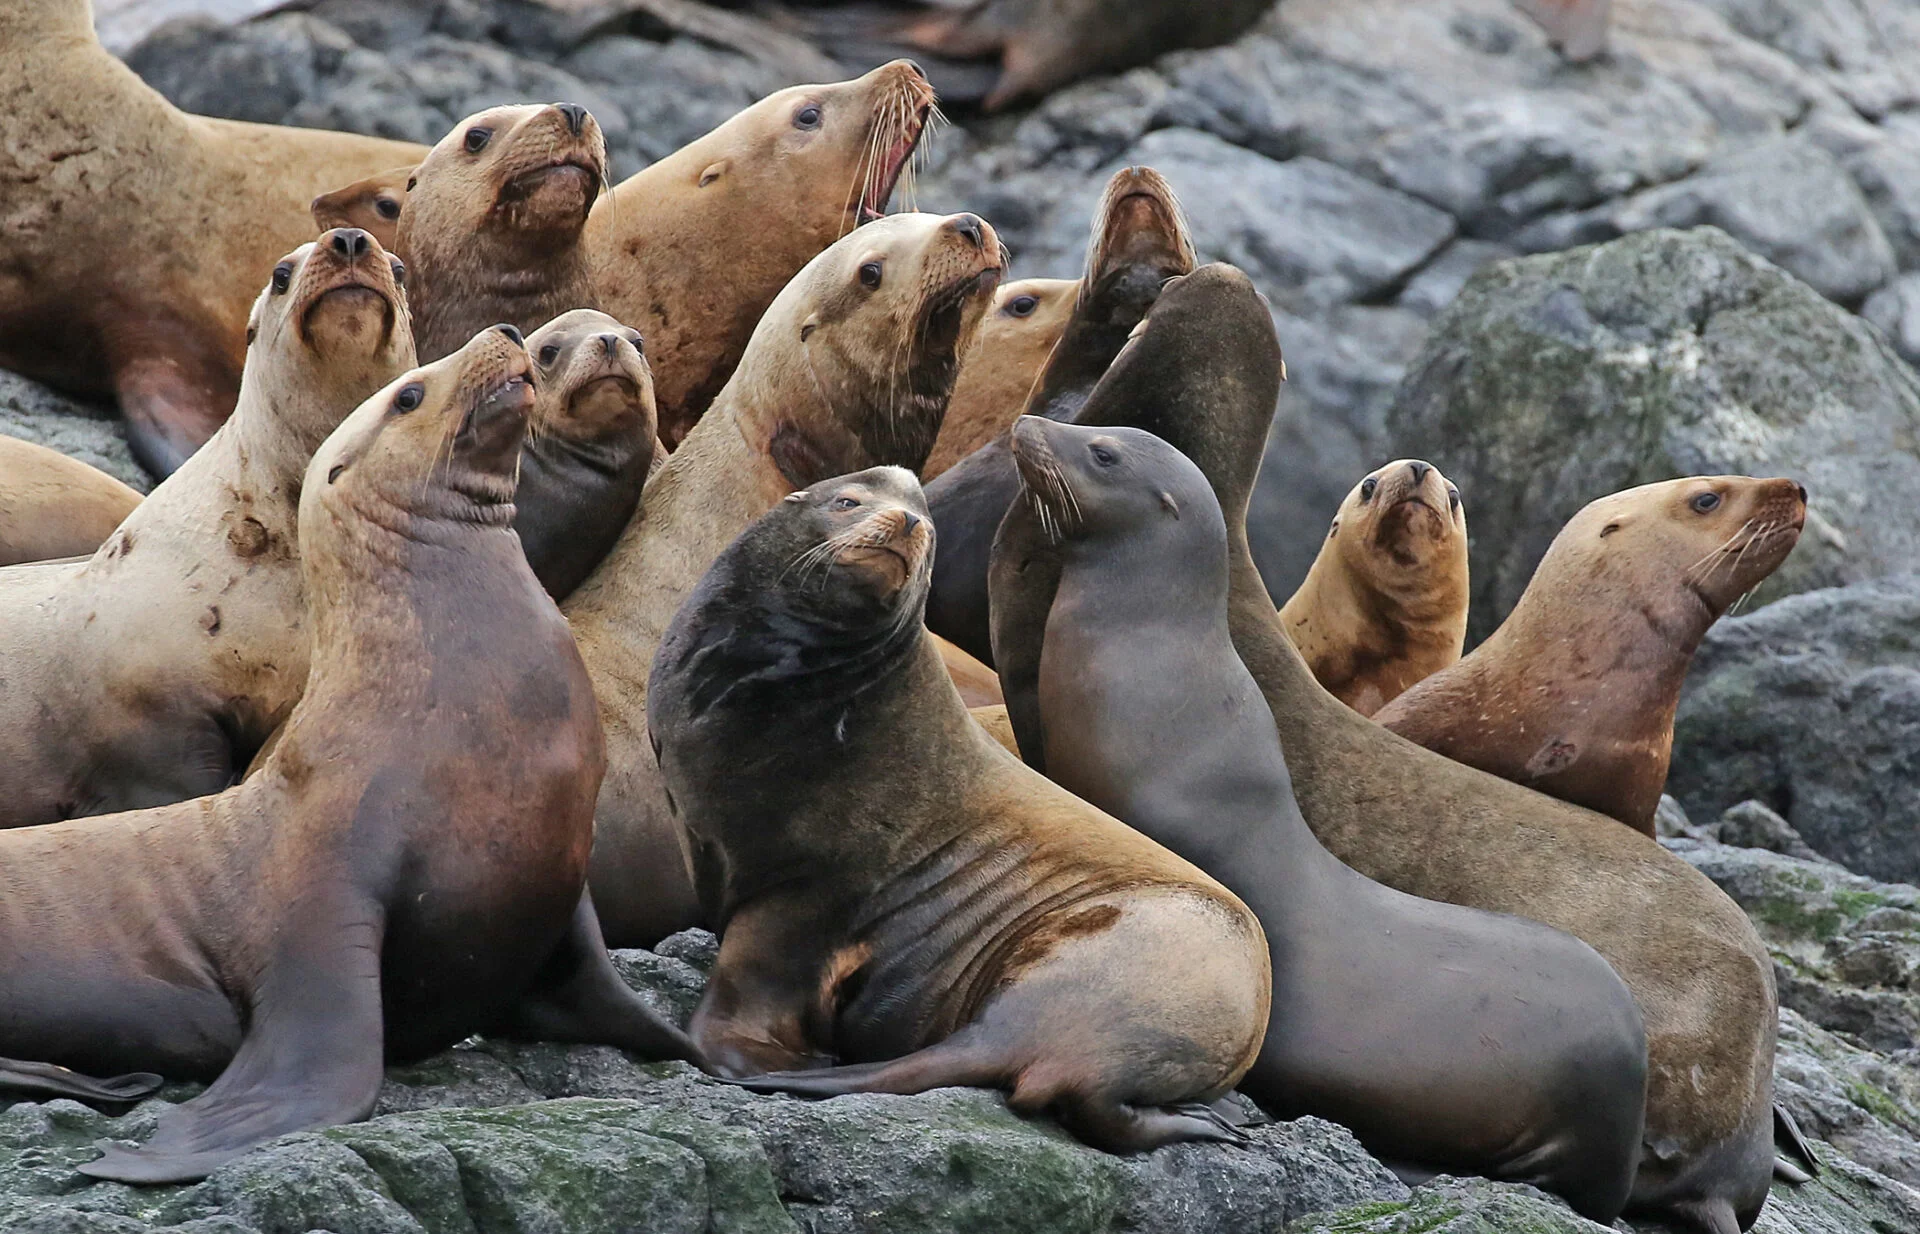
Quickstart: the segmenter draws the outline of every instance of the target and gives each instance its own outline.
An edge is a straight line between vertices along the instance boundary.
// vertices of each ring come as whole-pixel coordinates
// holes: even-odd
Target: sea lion
[[[698,1058],[688,1039],[648,1009],[614,973],[582,891],[603,751],[591,688],[564,621],[532,575],[511,529],[514,478],[532,392],[529,361],[515,329],[487,330],[447,361],[408,372],[355,410],[317,452],[304,478],[299,515],[300,554],[313,630],[311,683],[261,772],[211,799],[0,834],[0,937],[11,960],[0,975],[0,1050],[87,1070],[135,1067],[214,1082],[202,1095],[163,1113],[144,1148],[111,1147],[81,1172],[138,1184],[187,1181],[280,1134],[364,1118],[376,1103],[384,1060],[421,1058],[478,1031],[620,1045],[655,1056]]]
[[[586,233],[602,309],[640,329],[648,341],[663,443],[676,448],[731,376],[760,318],[783,288],[811,259],[850,231],[882,212],[934,112],[934,93],[915,64],[898,59],[851,81],[790,87],[770,95],[697,140],[615,186],[593,207]]]
[[[971,710],[1004,705],[1004,700],[993,670],[945,640],[932,635],[934,644],[963,700]]]
[[[294,533],[302,477],[312,453],[353,407],[412,363],[413,349],[396,264],[364,231],[339,228],[296,250],[276,266],[251,315],[249,357],[235,414],[206,445],[140,504],[90,558],[80,563],[19,566],[0,573],[0,828],[154,806],[223,790],[292,707],[305,683],[308,637]]]
[[[342,188],[316,196],[309,207],[315,225],[323,231],[338,227],[357,227],[370,233],[389,251],[397,249],[398,223],[406,200],[408,183],[413,177],[416,165],[408,164],[357,181]]]
[[[234,405],[245,355],[244,333],[260,272],[315,233],[307,206],[315,193],[418,158],[425,152],[415,145],[342,133],[214,120],[180,112],[97,43],[89,4],[74,0],[11,0],[0,6],[0,45],[13,51],[0,66],[0,96],[8,100],[0,130],[0,366],[79,395],[117,397],[136,459],[158,477],[170,473],[222,423]]]
[[[1395,460],[1360,480],[1343,502],[1305,580],[1280,611],[1283,626],[1322,686],[1362,715],[1370,715],[1412,685],[1461,659],[1469,605],[1467,537],[1464,508],[1457,488],[1427,461]]]
[[[869,222],[819,255],[781,293],[757,328],[738,369],[711,409],[644,489],[639,511],[606,559],[565,605],[601,701],[609,746],[609,770],[601,791],[591,883],[603,927],[614,946],[645,945],[702,920],[643,724],[648,666],[674,612],[727,542],[787,493],[830,476],[882,463],[919,467],[937,433],[957,367],[1004,268],[1005,254],[993,229],[975,216],[907,213]]]
[[[1079,280],[1027,279],[1001,286],[965,359],[938,438],[921,473],[926,483],[999,436],[1021,413],[1038,385],[1040,376],[1071,319],[1081,285]]]
[[[100,470],[48,447],[0,434],[0,566],[91,554],[141,501],[141,493]]]
[[[1302,814],[1324,847],[1359,873],[1410,895],[1534,919],[1572,934],[1604,956],[1632,990],[1641,1009],[1650,1049],[1646,1136],[1628,1212],[1719,1234],[1752,1224],[1767,1193],[1771,1171],[1772,1079],[1777,1010],[1771,958],[1745,914],[1704,876],[1663,848],[1606,818],[1426,751],[1352,711],[1318,685],[1286,634],[1250,556],[1244,520],[1281,383],[1281,356],[1270,313],[1245,275],[1227,266],[1209,266],[1168,284],[1143,327],[1083,408],[1078,423],[1143,427],[1187,455],[1209,479],[1228,521],[1230,564],[1229,625],[1236,649],[1270,704]],[[994,595],[997,667],[1023,757],[1045,761],[1033,701],[1051,587],[1041,577]]]
[[[1043,637],[1037,694],[1051,780],[1215,875],[1256,913],[1275,953],[1273,1012],[1258,1059],[1238,1087],[1277,1117],[1324,1116],[1352,1128],[1375,1157],[1424,1172],[1469,1173],[1534,1184],[1564,1196],[1583,1216],[1610,1224],[1625,1205],[1639,1156],[1646,1078],[1645,1041],[1634,997],[1602,958],[1578,939],[1529,921],[1410,897],[1360,876],[1321,848],[1298,813],[1270,708],[1234,650],[1227,623],[1228,563],[1225,522],[1205,476],[1173,448],[1142,430],[1090,428],[1023,416],[1011,433],[1028,505],[1042,510],[1055,538],[1031,546],[1059,571]],[[1017,578],[1029,559],[1001,539],[992,563],[996,585]],[[1392,1016],[1363,1014],[1383,991],[1392,991]]]
[[[409,266],[409,295],[419,356],[425,363],[449,354],[489,322],[507,322],[528,333],[558,315],[578,307],[599,307],[582,231],[606,175],[606,148],[599,125],[585,108],[571,104],[493,106],[458,123],[413,170],[397,231],[397,253]]]
[[[1192,270],[1196,261],[1184,216],[1168,182],[1149,167],[1128,167],[1111,176],[1093,220],[1086,267],[1071,320],[1051,354],[1026,412],[1070,422],[1169,279]],[[1003,435],[962,460],[927,486],[928,501],[942,538],[928,610],[928,627],[989,666],[993,664],[988,607],[987,575],[994,532],[1019,490],[1019,479]]]
[[[724,930],[720,954],[690,1031],[718,1072],[756,1089],[822,1096],[865,1091],[912,1093],[955,1084],[1003,1087],[1016,1112],[1052,1111],[1082,1140],[1110,1151],[1141,1151],[1176,1140],[1239,1138],[1205,1103],[1221,1098],[1252,1062],[1268,1017],[1270,960],[1257,922],[1241,902],[1202,872],[1021,766],[971,719],[921,621],[935,537],[917,481],[904,468],[880,467],[816,484],[777,503],[720,555],[671,623],[652,668],[647,719],[708,917]]]
[[[643,485],[658,455],[653,388],[640,334],[602,312],[577,308],[540,327],[526,341],[535,364],[539,397],[523,456],[516,506],[515,528],[537,577],[556,600],[564,600],[597,565],[624,530],[638,504]]]
[[[1611,816],[1649,836],[1670,763],[1675,710],[1691,658],[1712,623],[1780,566],[1797,542],[1806,517],[1805,490],[1793,480],[1704,475],[1641,486],[1598,499],[1579,511],[1556,536],[1508,619],[1464,660],[1422,682],[1376,714],[1376,721],[1423,747],[1558,798]]]

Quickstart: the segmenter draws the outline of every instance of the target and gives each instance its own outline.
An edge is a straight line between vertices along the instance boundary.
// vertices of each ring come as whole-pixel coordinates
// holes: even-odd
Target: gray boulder
[[[1902,275],[1874,293],[1862,306],[1861,315],[1884,332],[1896,352],[1910,364],[1920,365],[1920,271]]]
[[[65,453],[104,471],[144,493],[155,483],[135,461],[126,442],[123,423],[114,409],[77,400],[10,372],[0,369],[0,434],[28,440]]]
[[[1387,435],[1396,454],[1430,459],[1459,484],[1467,505],[1472,551],[1473,604],[1470,636],[1481,639],[1506,616],[1560,525],[1589,500],[1632,485],[1697,473],[1792,474],[1811,490],[1809,527],[1785,565],[1760,589],[1755,602],[1907,569],[1920,557],[1920,526],[1891,512],[1920,508],[1920,378],[1895,355],[1882,334],[1711,227],[1685,232],[1656,230],[1573,251],[1496,263],[1478,273],[1438,321],[1387,414]]]

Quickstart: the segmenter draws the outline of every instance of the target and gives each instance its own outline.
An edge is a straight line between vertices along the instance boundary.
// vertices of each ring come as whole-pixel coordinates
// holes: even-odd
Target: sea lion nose
[[[510,323],[500,323],[495,325],[493,329],[508,339],[517,346],[524,346],[524,338],[520,330]]]
[[[599,336],[603,347],[603,353],[608,356],[615,355],[618,346],[619,336],[610,333]]]
[[[984,221],[970,212],[954,216],[947,225],[957,234],[965,238],[977,249],[984,249],[985,235]]]
[[[1803,484],[1795,483],[1795,489],[1803,506],[1808,500],[1808,492],[1806,488]]]
[[[367,231],[356,228],[343,228],[332,231],[330,246],[336,254],[350,259],[364,256],[369,250],[373,238]]]
[[[1411,461],[1409,465],[1409,471],[1414,485],[1419,486],[1433,469],[1431,465],[1423,461]]]
[[[588,113],[584,107],[573,103],[556,103],[555,107],[566,119],[571,133],[577,136],[582,132],[583,126]]]
[[[921,517],[909,511],[902,511],[902,525],[900,534],[904,536],[911,534],[921,521]]]

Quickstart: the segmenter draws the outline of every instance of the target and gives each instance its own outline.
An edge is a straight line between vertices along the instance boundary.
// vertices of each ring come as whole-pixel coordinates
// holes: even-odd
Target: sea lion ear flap
[[[1178,503],[1170,492],[1162,491],[1159,495],[1160,503],[1167,512],[1177,519],[1180,517],[1180,508]]]
[[[698,187],[706,187],[724,175],[729,169],[729,160],[723,159],[708,166],[702,171],[698,180]]]

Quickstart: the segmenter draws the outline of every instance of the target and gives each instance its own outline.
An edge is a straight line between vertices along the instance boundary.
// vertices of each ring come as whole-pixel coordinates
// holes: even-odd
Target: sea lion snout
[[[574,103],[555,103],[554,108],[563,116],[571,133],[577,136],[581,134],[585,121],[591,117],[586,108]]]
[[[334,229],[328,233],[328,243],[333,252],[339,256],[350,261],[367,255],[373,244],[373,238],[367,231],[357,228],[343,228]]]

